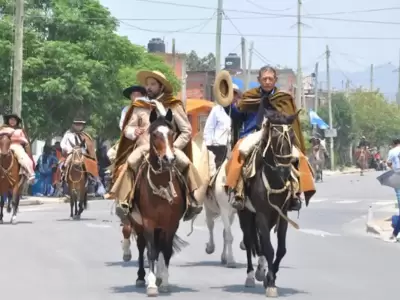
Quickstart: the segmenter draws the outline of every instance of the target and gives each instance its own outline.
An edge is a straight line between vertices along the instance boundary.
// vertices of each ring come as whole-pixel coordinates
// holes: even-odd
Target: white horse
[[[233,208],[229,202],[229,197],[225,190],[225,185],[226,175],[225,168],[228,161],[229,160],[225,159],[216,178],[212,189],[209,192],[209,185],[211,177],[217,172],[213,153],[208,150],[201,136],[198,135],[193,138],[192,146],[193,152],[193,162],[203,179],[203,186],[197,190],[195,196],[203,199],[207,225],[209,232],[209,240],[206,245],[205,253],[211,254],[215,251],[214,234],[214,222],[216,218],[220,216],[222,220],[224,228],[223,233],[223,248],[221,256],[221,263],[229,268],[236,268],[236,263],[233,254],[232,244],[234,239],[231,228],[237,211]],[[266,261],[264,257],[260,257],[258,263],[257,271],[255,273],[248,273],[245,284],[248,288],[255,286],[255,277],[259,281],[263,279],[266,271]],[[246,250],[242,241],[239,246],[242,250]]]

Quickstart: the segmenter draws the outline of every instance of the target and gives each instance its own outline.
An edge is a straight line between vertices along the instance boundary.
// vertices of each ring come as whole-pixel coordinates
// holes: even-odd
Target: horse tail
[[[251,252],[253,257],[261,256],[262,255],[261,250],[261,237],[259,233],[259,231],[256,224],[255,216],[253,216],[251,223],[251,241],[252,239],[251,248]]]
[[[172,247],[173,245],[173,254],[179,253],[181,250],[189,245],[189,243],[185,241],[176,234],[175,233],[173,240]]]

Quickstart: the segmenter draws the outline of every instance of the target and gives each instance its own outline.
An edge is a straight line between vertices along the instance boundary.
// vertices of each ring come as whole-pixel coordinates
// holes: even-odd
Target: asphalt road
[[[394,193],[390,189],[379,186],[375,179],[378,173],[372,172],[363,177],[356,175],[342,175],[326,177],[326,182],[318,184],[318,192],[310,206],[302,210],[299,221],[300,230],[289,229],[288,252],[282,263],[277,283],[281,298],[295,299],[338,300],[397,298],[399,289],[398,279],[400,246],[372,238],[365,234],[365,217],[369,204],[377,210],[393,203]],[[127,299],[146,299],[145,290],[135,288],[137,267],[135,261],[123,264],[122,259],[120,228],[115,216],[110,215],[111,201],[92,201],[81,221],[68,221],[69,204],[51,204],[21,207],[17,225],[1,225],[0,271],[1,295],[3,299],[80,300]],[[234,226],[235,240],[234,254],[238,265],[238,269],[228,269],[220,266],[220,254],[222,241],[221,222],[216,224],[216,252],[208,256],[204,250],[208,235],[203,216],[196,221],[195,233],[186,238],[189,228],[187,223],[181,224],[180,234],[190,245],[172,259],[170,271],[170,283],[173,287],[169,299],[220,299],[228,296],[232,299],[260,299],[266,297],[261,282],[253,289],[243,287],[246,278],[245,255],[238,247],[242,235],[236,221]],[[133,249],[134,258],[137,252]]]

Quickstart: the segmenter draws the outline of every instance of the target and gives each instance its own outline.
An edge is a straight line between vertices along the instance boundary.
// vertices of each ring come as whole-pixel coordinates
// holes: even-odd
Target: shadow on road
[[[127,286],[122,286],[112,287],[111,289],[113,293],[131,293],[146,294],[146,288],[141,287],[137,287],[134,285],[129,285]],[[168,295],[176,293],[190,293],[197,292],[199,291],[191,288],[183,287],[182,287],[175,285],[170,285],[170,293],[163,293],[159,295]]]
[[[56,219],[57,222],[73,222],[88,221],[97,221],[97,219],[95,218],[81,218],[78,220],[71,220],[70,218],[67,218],[63,219]]]
[[[224,265],[219,261],[201,261],[197,262],[189,262],[184,264],[176,265],[179,267],[224,267]],[[236,263],[236,268],[246,268],[247,266],[246,264],[242,263]]]
[[[21,225],[34,224],[34,222],[30,221],[17,221],[17,223],[15,224],[11,224],[10,221],[4,220],[3,222],[5,223],[1,223],[0,226],[9,225],[15,226],[17,225]]]
[[[243,286],[245,285],[228,285],[220,287],[211,287],[211,289],[219,289],[225,292],[232,293],[258,294],[263,295],[265,294],[265,289],[262,285],[262,283],[253,288],[247,288]],[[282,287],[278,287],[278,294],[280,297],[297,295],[298,294],[310,294],[307,292],[291,288]]]
[[[139,267],[138,262],[136,259],[135,261],[123,262],[124,261],[109,262],[105,262],[105,266],[110,267]]]

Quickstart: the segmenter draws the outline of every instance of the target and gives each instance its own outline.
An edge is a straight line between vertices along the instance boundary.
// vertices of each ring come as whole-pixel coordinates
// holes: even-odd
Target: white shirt
[[[211,111],[206,121],[204,129],[204,134],[203,138],[207,146],[228,146],[228,142],[230,141],[231,127],[231,119],[225,111],[223,107],[217,104]]]
[[[75,134],[69,130],[64,134],[64,135],[60,143],[60,146],[63,152],[70,154],[75,146],[77,146],[76,143]],[[82,152],[83,154],[87,154],[87,150],[83,147],[82,148]],[[78,136],[77,139],[79,139]]]
[[[127,106],[122,110],[121,115],[119,125],[120,130],[122,130],[123,123],[127,112],[129,108],[129,106]]]

